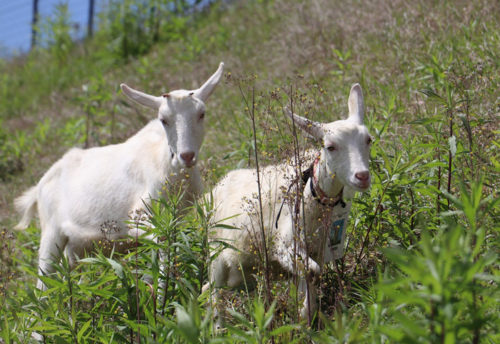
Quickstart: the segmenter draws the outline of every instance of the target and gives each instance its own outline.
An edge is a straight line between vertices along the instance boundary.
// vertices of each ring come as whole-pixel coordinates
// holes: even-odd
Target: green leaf
[[[446,103],[446,100],[430,88],[427,88],[419,90],[419,92],[425,95],[431,99],[438,101],[442,103]]]
[[[78,331],[77,336],[77,341],[80,342],[81,342],[82,339],[85,332],[90,326],[92,322],[92,319],[89,319],[88,321],[84,323],[80,330]]]
[[[182,306],[177,306],[176,309],[177,324],[177,328],[181,335],[190,343],[198,343],[199,331],[195,323],[191,317]]]
[[[107,261],[114,271],[117,276],[121,279],[123,279],[124,275],[123,268],[121,264],[114,260],[109,258],[106,258]]]
[[[7,321],[7,316],[4,316],[4,328],[2,332],[2,336],[4,341],[5,341],[5,344],[9,344],[10,342],[10,332],[9,325]]]
[[[294,330],[296,330],[300,328],[298,324],[293,324],[291,325],[287,325],[281,326],[270,332],[271,336],[278,336],[283,334],[288,333]]]

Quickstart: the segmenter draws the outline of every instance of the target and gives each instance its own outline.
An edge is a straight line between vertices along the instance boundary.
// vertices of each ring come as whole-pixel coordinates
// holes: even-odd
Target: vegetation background
[[[111,1],[101,16],[94,38],[73,43],[64,3],[52,17],[41,20],[40,29],[43,45],[24,56],[0,63],[0,343],[30,343],[33,330],[43,334],[47,343],[127,342],[168,343],[310,342],[325,343],[499,343],[499,219],[500,3],[496,1],[361,0],[357,1],[318,0],[216,1],[197,11],[191,1],[169,0],[146,1],[136,0]],[[283,105],[293,103],[297,113],[325,122],[345,117],[348,90],[355,81],[363,86],[367,111],[366,122],[375,139],[371,155],[372,186],[369,192],[356,198],[350,220],[348,245],[344,259],[326,267],[321,280],[321,314],[312,322],[297,317],[296,287],[286,281],[273,282],[271,301],[264,296],[265,282],[260,278],[256,290],[227,294],[228,320],[224,331],[214,331],[207,293],[200,293],[214,248],[207,243],[211,207],[199,204],[183,219],[175,215],[175,198],[152,205],[153,218],[169,257],[166,273],[159,270],[155,243],[145,242],[128,255],[108,257],[101,254],[86,258],[71,272],[64,261],[55,277],[45,279],[50,288],[44,293],[34,292],[39,231],[36,221],[25,233],[11,230],[17,219],[11,201],[34,183],[71,146],[91,147],[124,141],[156,115],[127,101],[118,88],[122,81],[149,93],[160,94],[172,89],[197,87],[223,60],[226,64],[225,80],[208,102],[207,133],[200,162],[207,191],[225,172],[238,167],[255,166],[255,149],[262,163],[277,163],[291,153],[293,134],[281,110]],[[249,106],[254,109],[257,131],[252,133]],[[316,145],[300,135],[300,146],[304,148]],[[154,285],[150,287],[143,275],[153,276]],[[156,294],[159,279],[165,287]]]

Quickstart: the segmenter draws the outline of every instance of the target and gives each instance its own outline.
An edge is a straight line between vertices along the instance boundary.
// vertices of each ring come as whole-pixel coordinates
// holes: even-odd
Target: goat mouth
[[[352,182],[350,183],[353,188],[358,191],[363,192],[368,190],[371,185],[371,182],[369,181],[367,182]]]
[[[360,191],[364,191],[368,190],[368,189],[371,185],[371,183],[369,182],[367,183],[360,183],[356,184],[356,186],[359,190]]]
[[[183,163],[184,167],[189,168],[191,168],[195,166],[196,165],[196,161],[191,162],[187,163],[189,162],[184,162],[183,160]]]

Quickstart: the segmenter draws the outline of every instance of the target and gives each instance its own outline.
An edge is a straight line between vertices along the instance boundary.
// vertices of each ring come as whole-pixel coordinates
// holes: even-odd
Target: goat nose
[[[191,163],[195,155],[195,153],[191,151],[189,152],[185,152],[180,154],[181,158],[187,163]]]
[[[369,181],[368,180],[370,176],[369,171],[361,171],[363,172],[359,172],[355,173],[355,177],[359,180],[363,182]]]

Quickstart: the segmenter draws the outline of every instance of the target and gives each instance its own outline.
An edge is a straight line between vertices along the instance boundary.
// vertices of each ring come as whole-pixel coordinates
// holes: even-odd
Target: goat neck
[[[337,201],[342,198],[342,194],[344,185],[341,182],[335,175],[328,171],[323,150],[320,155],[316,159],[313,164],[311,183],[313,188],[317,195],[317,199],[323,204],[333,204]]]

